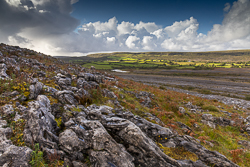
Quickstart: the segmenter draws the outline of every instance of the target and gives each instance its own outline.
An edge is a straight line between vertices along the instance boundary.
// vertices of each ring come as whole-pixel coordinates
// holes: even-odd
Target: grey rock
[[[19,95],[11,99],[13,101],[17,100],[22,101],[26,101],[27,99],[27,97],[23,95]]]
[[[149,167],[158,166],[158,167],[171,165],[176,166],[181,166],[177,161],[169,157],[164,153],[161,150],[155,143],[142,132],[140,128],[133,123],[125,119],[120,118],[116,117],[108,118],[103,117],[102,122],[103,125],[108,129],[109,129],[115,133],[121,140],[127,144],[127,150],[130,154],[134,156],[136,165],[147,166]]]
[[[2,128],[6,126],[7,126],[7,121],[5,120],[1,120],[0,118],[0,128]]]
[[[57,89],[44,85],[43,87],[44,91],[48,93],[52,93],[52,94],[58,91]]]
[[[202,162],[203,161],[198,160],[195,162],[194,162],[190,160],[177,160],[181,165],[183,167],[209,167]]]
[[[243,140],[239,140],[238,143],[239,144],[243,146],[248,149],[250,148],[250,141]]]
[[[145,113],[147,119],[152,120],[150,121],[154,121],[161,126],[162,126],[166,125],[156,116],[150,113]]]
[[[14,121],[18,121],[19,119],[23,119],[21,118],[23,117],[16,112],[16,114],[14,120]]]
[[[69,158],[65,157],[64,158],[64,167],[73,167],[73,164]]]
[[[85,87],[83,86],[87,83],[84,78],[78,78],[77,81],[77,87],[78,89],[83,88]]]
[[[105,105],[100,106],[96,106],[95,104],[88,106],[86,111],[84,111],[88,113],[87,114],[93,110],[100,112],[98,113],[100,114],[109,115],[107,114],[112,114],[113,112],[112,113],[113,108]]]
[[[215,120],[213,116],[211,115],[213,114],[203,114],[202,116],[202,120],[203,118],[204,120],[213,122]]]
[[[78,104],[78,102],[74,97],[74,93],[72,91],[66,90],[62,90],[64,91],[57,91],[55,94],[55,96],[59,101],[60,102],[63,104],[67,104],[76,105]]]
[[[82,151],[84,147],[85,146],[80,146],[86,144],[80,140],[79,139],[75,132],[74,131],[70,129],[67,129],[59,135],[59,144],[60,144],[62,149],[66,152],[70,154],[71,154],[78,151]]]
[[[185,114],[186,110],[182,107],[179,107],[179,111],[181,114]]]
[[[7,148],[7,149],[0,157],[0,166],[3,166],[5,164],[12,165],[10,166],[17,167],[27,167],[29,166],[29,162],[31,158],[31,156],[32,150],[30,148],[26,147],[19,147],[12,145],[11,146]]]
[[[107,89],[102,89],[102,91],[105,97],[113,98],[114,99],[118,99],[116,95],[115,96],[114,92],[110,91]]]
[[[169,139],[169,140],[166,141],[168,142],[161,143],[163,147],[174,148],[176,147],[175,141],[173,139]]]
[[[183,141],[179,144],[182,146],[187,150],[191,152],[196,154],[201,161],[207,164],[211,164],[215,166],[222,167],[239,167],[239,166],[235,164],[231,161],[229,160],[223,155],[215,151],[212,151],[208,150],[204,147],[198,144],[193,143],[191,142]]]
[[[244,121],[244,122],[249,123],[250,123],[250,116],[246,117],[246,119]]]
[[[70,78],[60,78],[57,82],[57,83],[60,87],[62,89],[67,89],[67,87],[71,86],[72,79]]]
[[[149,137],[155,141],[159,141],[161,143],[167,142],[167,139],[169,139],[173,137],[174,136],[173,132],[169,129],[156,124],[150,122],[138,116],[134,116],[131,112],[119,112],[121,113],[117,113],[116,116],[126,119],[132,122],[137,126]],[[161,139],[163,140],[160,140]]]
[[[0,79],[5,79],[10,77],[6,74],[7,68],[6,64],[2,63],[4,64],[0,64]]]
[[[88,165],[87,164],[83,164],[82,162],[75,161],[71,162],[73,163],[73,167],[88,167]]]
[[[13,97],[20,94],[19,93],[18,91],[14,91],[12,92],[5,92],[0,95],[3,97]]]
[[[141,105],[145,106],[149,108],[153,107],[152,106],[151,101],[152,103],[151,98],[154,98],[154,94],[150,93],[151,92],[140,91],[139,93],[135,93],[136,98],[139,99]]]
[[[9,116],[13,114],[14,114],[14,109],[12,105],[7,104],[1,107],[0,108],[1,114],[2,112],[5,116]]]
[[[29,99],[36,99],[38,95],[39,95],[43,88],[43,84],[40,82],[36,82],[36,84],[34,85],[30,85],[29,89],[30,91]]]
[[[46,76],[46,72],[42,71],[38,71],[37,73],[38,77],[45,77]]]
[[[205,120],[201,120],[202,123],[209,126],[211,128],[215,129],[216,128],[216,124],[210,121]]]
[[[30,156],[30,155],[32,151],[30,148],[26,147],[19,147],[12,145],[12,142],[7,138],[10,138],[12,134],[12,129],[8,127],[9,128],[0,128],[0,166],[8,166],[10,165],[15,167],[16,166],[29,166]],[[5,124],[4,122],[1,123]]]
[[[202,117],[203,120],[201,120],[202,123],[209,126],[210,127],[214,129],[216,128],[216,124],[214,123],[215,119],[212,115],[213,114],[203,114]]]
[[[0,142],[2,142],[8,140],[8,138],[10,138],[12,134],[12,129],[8,127],[9,128],[0,128]]]
[[[24,135],[24,140],[26,144],[31,145],[34,143],[39,143],[41,147],[46,147],[50,149],[57,149],[58,138],[55,134],[56,130],[58,127],[53,115],[51,113],[51,108],[49,99],[45,96],[44,95],[40,95],[37,97],[37,101],[32,101],[28,103],[29,109],[27,112],[27,122],[25,126],[26,127],[23,133]]]
[[[192,129],[190,127],[183,123],[177,121],[176,123],[178,124],[180,128],[185,129],[192,131]]]
[[[73,129],[82,143],[81,145],[86,147],[88,148],[88,152],[90,156],[91,165],[96,166],[109,167],[111,163],[112,164],[116,166],[133,167],[134,167],[133,161],[133,157],[128,153],[122,145],[117,143],[109,134],[103,126],[99,121],[92,121],[83,119],[78,117],[77,120],[78,124],[75,126],[69,128]]]

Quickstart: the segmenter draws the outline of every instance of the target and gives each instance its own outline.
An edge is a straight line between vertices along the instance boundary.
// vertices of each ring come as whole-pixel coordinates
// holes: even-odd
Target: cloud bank
[[[105,22],[92,22],[82,25],[78,20],[71,16],[72,8],[72,4],[77,3],[79,0],[4,0],[0,2],[0,42],[2,42],[32,49],[52,55],[58,55],[79,56],[85,53],[90,52],[121,51],[203,51],[218,50],[241,49],[250,49],[250,0],[240,0],[236,1],[232,4],[226,3],[224,9],[222,9],[225,13],[224,18],[222,23],[213,25],[213,28],[207,34],[197,33],[199,26],[198,21],[192,17],[182,21],[176,21],[171,25],[166,27],[162,27],[152,22],[145,23],[141,22],[137,23],[125,22],[118,23],[118,20],[114,17]]]

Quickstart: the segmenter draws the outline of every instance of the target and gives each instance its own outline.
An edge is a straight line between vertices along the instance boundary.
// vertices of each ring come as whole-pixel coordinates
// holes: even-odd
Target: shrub
[[[203,111],[204,110],[207,110],[217,112],[219,112],[219,109],[217,107],[210,105],[208,106],[202,106]]]
[[[245,98],[245,100],[250,100],[250,95],[246,95]]]
[[[40,151],[38,142],[36,145],[35,143],[35,149],[32,153],[32,160],[30,162],[31,166],[34,167],[49,167],[47,166],[49,165],[45,164],[45,161],[43,156],[43,152],[41,151]]]
[[[26,121],[22,119],[20,119],[16,121],[12,121],[10,125],[10,126],[12,129],[13,133],[13,137],[11,137],[11,139],[13,143],[14,144],[18,146],[25,146],[25,144],[23,140],[23,132]]]
[[[198,156],[197,158],[196,154],[193,153],[188,151],[183,147],[179,147],[173,148],[163,147],[159,142],[158,145],[162,150],[163,148],[163,152],[167,155],[174,159],[179,160],[188,159],[193,161],[197,161],[198,160]]]

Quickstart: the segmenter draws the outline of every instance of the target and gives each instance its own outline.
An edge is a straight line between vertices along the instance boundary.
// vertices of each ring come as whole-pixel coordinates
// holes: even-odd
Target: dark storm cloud
[[[8,3],[4,0],[0,0],[0,35],[1,41],[7,41],[8,36],[11,36],[21,32],[26,29],[29,29],[30,35],[39,37],[43,36],[52,35],[56,35],[68,33],[74,31],[77,26],[79,25],[79,21],[69,15],[72,11],[72,6],[70,0],[47,0],[34,2],[29,0],[22,0],[17,3],[19,1],[10,1],[13,3]]]

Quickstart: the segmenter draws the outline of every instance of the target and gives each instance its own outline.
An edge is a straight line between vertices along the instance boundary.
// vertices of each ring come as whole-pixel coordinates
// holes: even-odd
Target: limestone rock
[[[108,118],[103,117],[102,123],[106,128],[111,130],[116,135],[127,145],[127,150],[130,154],[134,156],[135,160],[135,165],[145,166],[152,167],[158,166],[159,167],[172,166],[170,165],[177,166],[181,166],[177,161],[169,157],[164,153],[163,153],[157,145],[141,131],[142,130],[133,123],[125,119],[120,118],[116,117]]]
[[[39,143],[41,147],[45,147],[53,149],[57,149],[57,146],[58,138],[55,134],[56,130],[58,127],[53,115],[51,113],[51,108],[49,99],[45,96],[44,95],[40,95],[37,97],[37,101],[32,101],[28,103],[29,109],[27,112],[27,122],[25,126],[26,127],[23,133],[24,133],[24,139],[26,143],[26,144],[30,145],[34,143]]]
[[[0,108],[1,114],[2,112],[5,116],[9,116],[13,114],[14,114],[14,109],[12,105],[7,104],[3,106]]]
[[[20,166],[27,167],[29,166],[29,162],[31,158],[31,156],[32,150],[30,148],[26,147],[19,147],[12,145],[11,146],[7,148],[7,149],[0,157],[0,166],[6,165],[4,164],[10,165],[14,167]]]
[[[78,104],[78,102],[74,97],[74,93],[72,91],[66,90],[62,90],[64,91],[57,91],[55,94],[55,96],[59,101],[60,102],[63,104],[67,104],[76,105]]]
[[[36,82],[36,84],[34,85],[30,85],[29,89],[30,91],[29,99],[36,99],[38,95],[39,95],[43,88],[43,84],[40,82]]]
[[[189,151],[195,153],[201,161],[206,163],[207,164],[213,164],[214,166],[223,167],[240,167],[229,160],[223,155],[215,151],[212,151],[208,150],[202,146],[198,144],[193,143],[191,142],[183,141],[179,144]]]

